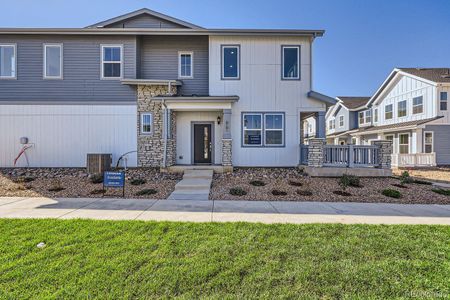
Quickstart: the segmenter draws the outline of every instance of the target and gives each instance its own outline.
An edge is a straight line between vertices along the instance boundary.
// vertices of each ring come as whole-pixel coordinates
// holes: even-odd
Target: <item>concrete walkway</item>
[[[191,170],[185,170],[182,180],[176,184],[175,189],[172,193],[167,199],[174,200],[208,200],[212,181],[213,170],[199,169],[200,170],[195,169]]]
[[[450,205],[417,205],[353,203],[318,202],[253,201],[215,201],[193,200],[163,200],[96,198],[5,198],[0,198],[0,218],[53,218],[68,219],[79,218],[121,220],[189,221],[196,222],[233,222],[237,221],[271,223],[333,223],[354,224],[358,223],[373,224],[439,224],[450,225]]]

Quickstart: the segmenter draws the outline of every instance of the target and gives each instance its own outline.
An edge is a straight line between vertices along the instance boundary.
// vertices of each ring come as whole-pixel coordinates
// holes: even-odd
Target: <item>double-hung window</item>
[[[365,113],[365,122],[366,124],[370,124],[371,122],[371,114],[372,114],[371,110],[366,110]]]
[[[282,46],[282,79],[287,80],[296,80],[300,79],[299,65],[300,59],[300,46]]]
[[[440,110],[444,111],[447,110],[448,93],[446,92],[440,92]]]
[[[374,110],[374,114],[373,119],[374,119],[374,123],[378,123],[378,108],[375,108]]]
[[[385,106],[385,119],[388,120],[393,118],[393,104],[389,104]]]
[[[179,52],[179,78],[193,78],[193,52]]]
[[[15,79],[16,77],[16,45],[14,44],[0,44],[0,79]]]
[[[101,48],[102,55],[101,65],[102,79],[117,79],[122,77],[122,53],[123,45],[102,45]]]
[[[400,117],[405,117],[407,114],[407,101],[405,100],[398,102],[397,111],[397,116]]]
[[[425,131],[424,134],[424,149],[425,153],[432,153],[434,149],[433,148],[433,132],[431,131]]]
[[[364,124],[365,119],[364,116],[364,112],[362,111],[358,113],[359,117],[359,124]]]
[[[367,110],[359,112],[358,117],[359,115],[359,124],[361,125],[365,124],[369,124],[371,123],[372,113],[371,115],[371,110]]]
[[[284,127],[284,113],[243,113],[243,146],[269,147],[284,146],[284,140],[285,136]]]
[[[151,134],[153,129],[153,120],[152,113],[141,113],[141,127],[141,133],[144,134]]]
[[[399,134],[399,153],[402,154],[408,154],[409,152],[409,134]]]
[[[339,127],[344,127],[344,116],[340,116],[339,119]]]
[[[240,46],[236,45],[222,45],[221,50],[222,72],[222,79],[240,79]]]
[[[423,113],[423,98],[424,97],[421,96],[413,98],[413,114],[416,114]]]
[[[44,79],[63,79],[63,74],[62,70],[63,66],[63,48],[62,44],[44,44]]]

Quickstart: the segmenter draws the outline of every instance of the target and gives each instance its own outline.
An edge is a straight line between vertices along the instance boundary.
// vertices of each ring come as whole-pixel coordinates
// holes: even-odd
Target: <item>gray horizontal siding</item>
[[[120,22],[114,23],[104,27],[111,28],[186,28],[186,27],[172,22],[148,15],[140,15]]]
[[[194,55],[194,79],[183,79],[183,85],[180,89],[180,94],[208,94],[209,90],[208,65],[208,36],[151,36],[142,38],[141,59],[140,57],[141,66],[141,70],[140,74],[141,78],[150,79],[178,79],[178,51],[193,51]]]
[[[434,131],[434,151],[436,154],[436,163],[439,165],[450,165],[450,125],[427,125],[423,131]],[[424,151],[424,149],[421,150]]]
[[[17,43],[17,80],[0,80],[0,102],[5,101],[101,101],[109,102],[120,101],[136,101],[136,96],[135,88],[120,84],[119,80],[100,80],[101,61],[100,44],[123,44],[124,50],[124,78],[136,78],[136,37],[66,36],[0,36],[0,43]],[[53,80],[43,79],[43,43],[63,43],[63,80]]]

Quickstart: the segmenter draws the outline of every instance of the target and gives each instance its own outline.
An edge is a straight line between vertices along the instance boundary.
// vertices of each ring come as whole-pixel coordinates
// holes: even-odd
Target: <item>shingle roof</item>
[[[402,71],[410,74],[416,76],[432,81],[438,83],[449,83],[450,81],[450,68],[400,68],[398,69]]]
[[[372,126],[361,128],[357,131],[354,133],[367,133],[390,129],[400,129],[405,127],[416,126],[424,124],[438,119],[442,118],[442,116],[438,116],[438,117],[431,118],[419,120],[411,121],[404,122],[386,125],[378,126]]]
[[[343,102],[343,105],[349,109],[354,109],[360,107],[364,105],[369,101],[370,97],[347,97],[341,96],[343,97],[336,97],[339,99]]]

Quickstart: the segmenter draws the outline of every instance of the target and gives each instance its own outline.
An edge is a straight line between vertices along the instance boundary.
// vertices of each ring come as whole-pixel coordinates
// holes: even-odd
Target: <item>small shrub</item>
[[[135,193],[135,195],[139,196],[148,195],[152,195],[157,193],[158,191],[154,189],[145,189],[141,190]]]
[[[103,189],[97,189],[90,191],[90,194],[96,195],[98,194],[102,194],[106,191]]]
[[[450,190],[440,189],[432,189],[433,192],[443,195],[448,196],[450,196]]]
[[[287,195],[287,192],[280,190],[275,189],[271,191],[272,195],[277,196],[283,196]]]
[[[238,196],[243,196],[247,194],[247,192],[243,189],[240,187],[233,187],[235,188],[231,188],[229,192],[231,195]]]
[[[250,184],[254,186],[264,186],[266,185],[264,181],[258,180],[254,180],[250,181]]]
[[[300,181],[293,180],[289,180],[289,185],[294,186],[295,186],[299,187],[303,185]]]
[[[99,174],[94,174],[90,176],[90,179],[91,183],[96,184],[102,183],[103,181],[103,175],[98,173]]]
[[[349,186],[354,187],[362,187],[360,180],[361,179],[357,176],[352,175],[348,175],[349,185]]]
[[[131,185],[141,185],[146,183],[146,180],[141,178],[134,178],[136,179],[131,179],[130,182]]]
[[[338,183],[342,190],[343,191],[345,192],[346,190],[350,185],[350,179],[348,175],[345,174],[341,176],[338,182]]]
[[[52,184],[48,189],[48,191],[53,192],[58,192],[63,190],[66,188],[64,188],[59,180],[55,180]]]
[[[314,194],[311,191],[307,190],[301,190],[299,189],[295,192],[298,194],[302,196],[311,196]]]
[[[409,188],[405,185],[399,184],[393,184],[391,185],[399,188],[405,189]]]
[[[403,185],[411,183],[414,181],[410,176],[409,172],[407,171],[403,171],[402,174],[401,173],[399,180],[400,178],[400,184]]]
[[[413,183],[423,185],[432,185],[432,182],[421,180],[414,180]]]
[[[31,182],[35,180],[35,177],[29,176],[22,176],[15,178],[13,181],[13,182],[18,183],[27,183]]]
[[[397,198],[397,199],[401,197],[401,193],[399,191],[392,189],[384,189],[382,192],[383,195],[389,197],[393,198]]]

